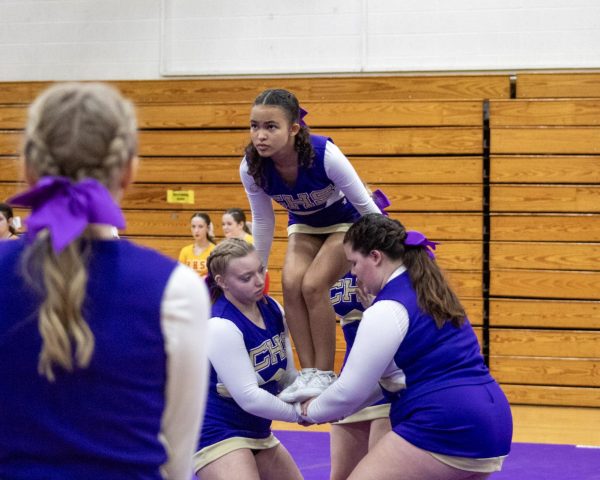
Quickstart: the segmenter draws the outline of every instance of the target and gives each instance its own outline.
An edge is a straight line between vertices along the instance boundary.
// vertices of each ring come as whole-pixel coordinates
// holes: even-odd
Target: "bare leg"
[[[381,418],[375,419],[371,421],[369,439],[369,451],[373,449],[380,439],[384,437],[387,433],[391,431],[391,425],[389,417]]]
[[[342,244],[344,233],[334,233],[329,235],[322,245],[307,271],[302,282],[302,294],[307,307],[315,359],[315,367],[320,370],[328,371],[333,370],[335,353],[335,314],[330,299],[330,287],[349,270],[349,265],[345,257]]]
[[[304,234],[296,233],[289,236],[282,274],[283,295],[286,318],[302,369],[315,367],[315,356],[309,320],[309,313],[302,292],[301,287],[304,276],[320,249],[324,238]]]
[[[198,478],[202,480],[229,480],[233,478],[237,480],[261,480],[254,455],[248,448],[233,451],[210,463],[201,469],[197,474]]]
[[[388,417],[360,422],[345,424],[333,424],[331,427],[330,437],[331,453],[331,480],[344,480],[348,478],[350,474],[362,459],[384,435],[391,430],[390,419]]]
[[[346,424],[335,424],[331,426],[330,436],[331,458],[331,480],[346,480],[363,457],[367,454],[368,450],[370,427],[370,421],[359,422]]]
[[[261,480],[279,480],[283,479],[290,480],[302,480],[303,478],[301,473],[293,459],[285,447],[281,443],[273,448],[262,450],[256,454],[255,458]],[[232,476],[228,478],[234,478],[240,480],[236,477]]]
[[[348,478],[352,480],[483,480],[489,477],[488,473],[479,473],[463,471],[449,466],[437,460],[428,453],[414,446],[393,432],[389,432],[382,438],[359,464]]]

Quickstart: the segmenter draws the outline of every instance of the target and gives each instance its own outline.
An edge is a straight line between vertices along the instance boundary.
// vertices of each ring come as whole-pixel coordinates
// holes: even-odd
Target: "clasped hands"
[[[297,423],[303,426],[308,426],[316,424],[308,417],[308,407],[310,404],[316,397],[312,397],[302,402],[295,402],[294,405],[296,412],[298,415],[299,419]]]

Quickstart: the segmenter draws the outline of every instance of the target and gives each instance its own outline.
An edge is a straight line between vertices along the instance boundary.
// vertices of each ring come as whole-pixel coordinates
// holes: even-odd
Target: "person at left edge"
[[[114,237],[112,227],[125,228],[125,221],[118,204],[135,173],[137,137],[134,107],[111,87],[100,84],[56,84],[38,97],[29,110],[23,156],[28,191],[13,198],[10,203],[30,208],[25,238],[0,243],[0,459],[0,476],[3,480],[130,479],[158,480],[162,479],[189,480],[192,473],[192,456],[204,407],[207,375],[206,346],[209,300],[205,285],[193,271],[154,251]]]

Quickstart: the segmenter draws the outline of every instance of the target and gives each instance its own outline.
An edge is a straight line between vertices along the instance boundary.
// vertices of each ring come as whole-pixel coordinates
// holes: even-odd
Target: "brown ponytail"
[[[404,244],[407,235],[405,227],[397,220],[378,214],[368,214],[359,219],[346,233],[344,242],[363,255],[367,255],[374,250],[379,250],[392,260],[401,260],[407,270],[416,293],[419,307],[434,319],[439,329],[447,322],[460,327],[466,319],[466,313],[458,298],[449,285],[442,271],[434,259],[430,258],[426,249],[420,246],[409,246]]]

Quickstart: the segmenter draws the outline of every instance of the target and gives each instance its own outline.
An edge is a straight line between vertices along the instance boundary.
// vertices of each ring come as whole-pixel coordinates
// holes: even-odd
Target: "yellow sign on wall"
[[[194,190],[167,190],[167,203],[193,204],[195,203],[194,196]]]

